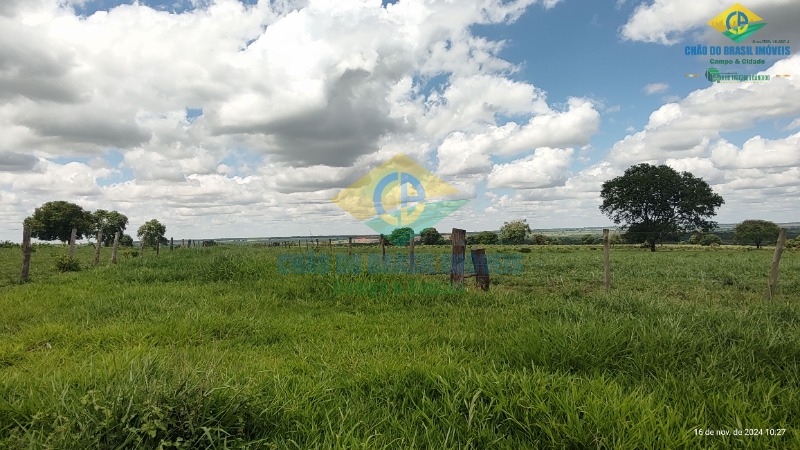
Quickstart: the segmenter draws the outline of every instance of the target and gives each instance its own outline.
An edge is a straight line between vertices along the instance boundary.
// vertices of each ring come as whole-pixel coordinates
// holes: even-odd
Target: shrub
[[[581,243],[585,245],[589,245],[601,243],[602,242],[602,238],[589,234],[585,234],[581,239]]]
[[[12,242],[8,240],[0,242],[0,248],[10,248],[19,247],[19,245]]]
[[[480,245],[492,245],[498,243],[498,236],[496,233],[489,231],[482,231],[476,235],[474,240],[475,244]]]
[[[705,246],[719,246],[721,243],[721,238],[714,234],[704,234],[700,239],[700,245]]]
[[[523,253],[531,253],[531,249],[526,247],[523,247],[518,249],[518,252]]]
[[[545,236],[541,234],[534,234],[531,239],[531,243],[535,245],[546,245],[549,243],[549,239]]]
[[[55,259],[56,268],[61,272],[73,272],[80,271],[81,267],[79,261],[75,258],[71,257],[67,255],[63,255]]]

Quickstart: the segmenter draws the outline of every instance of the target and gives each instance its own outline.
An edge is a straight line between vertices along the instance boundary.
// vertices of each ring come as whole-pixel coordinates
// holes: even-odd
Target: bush
[[[535,245],[546,245],[549,243],[549,239],[545,236],[541,234],[534,234],[531,239],[530,242]]]
[[[19,245],[12,242],[8,240],[0,242],[0,248],[10,248],[19,247]]]
[[[705,246],[719,246],[721,243],[721,238],[714,234],[704,234],[700,239],[700,245]]]
[[[80,264],[78,260],[67,255],[63,255],[55,259],[56,268],[57,268],[59,272],[76,272],[81,270]]]
[[[493,245],[498,243],[498,236],[496,233],[489,231],[482,231],[476,235],[474,240],[475,244],[472,245]]]
[[[595,244],[602,243],[602,238],[589,234],[585,234],[581,239],[581,243],[585,245],[591,245]]]
[[[531,253],[531,249],[526,247],[523,247],[518,249],[518,252],[523,253]]]

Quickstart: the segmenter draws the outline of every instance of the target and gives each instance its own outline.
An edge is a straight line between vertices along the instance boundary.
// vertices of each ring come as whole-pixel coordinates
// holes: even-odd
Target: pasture
[[[323,448],[607,448],[800,448],[800,251],[786,251],[781,264],[780,293],[774,301],[764,301],[772,249],[663,247],[656,253],[625,246],[612,249],[613,289],[607,293],[603,286],[602,250],[590,247],[535,247],[523,256],[523,274],[494,275],[490,292],[477,291],[469,279],[467,291],[384,289],[379,293],[342,291],[345,283],[378,283],[385,287],[409,282],[410,275],[285,275],[278,272],[279,248],[232,246],[150,252],[109,265],[110,250],[104,249],[102,266],[90,269],[93,248],[79,247],[82,272],[57,274],[52,261],[66,250],[42,245],[33,255],[30,284],[16,285],[21,257],[20,248],[0,248],[0,448],[265,448],[288,449]],[[447,285],[445,275],[415,276],[429,285]],[[449,247],[420,247],[417,252],[446,253]],[[515,247],[489,247],[486,253],[515,252]],[[734,436],[735,430],[757,430],[761,434]]]

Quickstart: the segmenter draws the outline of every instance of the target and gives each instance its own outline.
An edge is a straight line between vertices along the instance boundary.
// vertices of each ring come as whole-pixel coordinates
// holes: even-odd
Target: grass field
[[[115,267],[107,264],[75,273],[55,274],[52,259],[65,250],[41,246],[33,256],[31,284],[16,285],[21,257],[19,249],[0,249],[0,448],[509,448],[719,448],[800,448],[800,252],[786,251],[781,265],[780,296],[770,303],[763,300],[772,250],[663,248],[656,254],[634,248],[613,249],[614,290],[606,294],[602,282],[602,250],[585,247],[543,247],[523,255],[524,274],[494,276],[491,292],[434,290],[420,294],[401,289],[376,295],[344,295],[334,287],[347,283],[408,283],[409,275],[279,275],[276,248],[223,246],[203,249],[183,249],[121,260]],[[761,430],[754,436],[706,436],[707,431]],[[82,246],[78,257],[88,267],[93,250]],[[443,274],[421,277],[429,284],[446,284]],[[486,252],[514,251],[497,247]]]

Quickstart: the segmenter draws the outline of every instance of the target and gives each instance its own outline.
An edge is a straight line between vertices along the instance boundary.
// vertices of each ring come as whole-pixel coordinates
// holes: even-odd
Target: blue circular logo
[[[404,172],[393,172],[383,177],[376,185],[373,196],[373,203],[375,210],[385,222],[396,226],[407,225],[415,221],[422,213],[425,207],[424,201],[426,197],[425,190],[421,182],[414,175]],[[396,217],[387,213],[383,203],[384,194],[399,186],[400,190],[399,195],[399,215]],[[417,195],[410,195],[408,191],[409,186],[414,189]],[[409,207],[409,203],[414,203],[414,205]]]
[[[749,18],[744,12],[740,11],[734,11],[729,14],[726,19],[726,28],[732,33],[736,34],[740,34],[747,30],[749,22]],[[735,17],[736,24],[732,25],[731,22]]]

